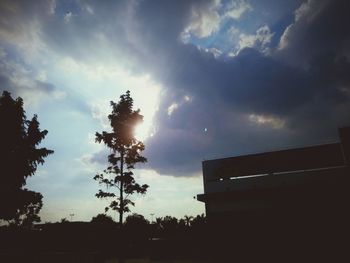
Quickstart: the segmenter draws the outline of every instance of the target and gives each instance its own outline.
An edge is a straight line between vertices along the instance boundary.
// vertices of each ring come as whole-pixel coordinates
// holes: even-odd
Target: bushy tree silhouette
[[[115,222],[112,218],[112,217],[105,214],[99,214],[97,215],[91,219],[91,223],[107,225],[111,225],[116,223]]]
[[[128,215],[126,218],[125,223],[125,228],[128,238],[130,238],[134,240],[138,239],[139,240],[146,240],[149,238],[150,232],[150,222],[141,215],[139,214],[133,213],[132,215]]]
[[[27,120],[23,106],[23,101],[20,97],[16,99],[12,99],[10,92],[4,91],[0,99],[0,121],[1,125],[0,134],[0,177],[1,181],[0,188],[0,218],[16,225],[29,225],[40,220],[38,214],[42,206],[42,194],[24,188],[27,177],[34,175],[38,165],[44,163],[44,158],[54,152],[45,148],[36,148],[47,134],[47,130],[40,131],[36,114],[31,120]]]
[[[148,184],[140,185],[135,182],[132,171],[136,163],[143,163],[148,160],[140,154],[145,148],[143,143],[137,140],[134,136],[134,127],[143,120],[143,116],[139,114],[140,110],[133,110],[133,100],[130,96],[130,92],[128,90],[125,94],[120,96],[120,101],[117,103],[111,101],[112,111],[108,116],[112,130],[111,132],[104,131],[101,133],[96,132],[96,142],[103,143],[113,152],[107,157],[110,164],[104,171],[104,173],[95,175],[94,178],[101,185],[106,186],[107,191],[101,190],[95,195],[99,198],[111,198],[115,199],[105,209],[106,213],[110,209],[117,211],[119,214],[119,222],[121,226],[123,222],[123,214],[130,211],[129,206],[134,204],[128,197],[136,192],[143,194],[147,192]],[[118,196],[112,190],[117,188]]]
[[[145,220],[144,216],[136,213],[132,213],[134,214],[127,216],[126,221],[125,219],[125,224],[131,226],[131,227],[146,226],[150,224],[150,223],[146,218]]]

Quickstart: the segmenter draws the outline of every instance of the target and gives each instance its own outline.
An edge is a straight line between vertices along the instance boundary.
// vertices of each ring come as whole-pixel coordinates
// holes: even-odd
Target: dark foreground
[[[259,262],[325,262],[349,262],[349,242],[348,221],[344,219],[331,220],[328,225],[325,220],[308,222],[303,219],[299,222],[285,221],[267,222],[258,217],[250,221],[234,222],[211,225],[209,223],[190,231],[175,231],[166,233],[159,237],[152,237],[153,233],[139,231],[133,232],[122,231],[116,227],[93,226],[89,223],[52,224],[39,230],[29,230],[5,227],[0,228],[0,262],[54,262],[110,263],[115,262],[135,263],[140,262],[180,262],[184,263],[205,262],[240,262],[244,261]]]

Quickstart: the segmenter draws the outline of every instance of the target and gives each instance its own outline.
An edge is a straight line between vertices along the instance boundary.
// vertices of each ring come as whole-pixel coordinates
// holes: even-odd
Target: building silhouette
[[[288,229],[303,229],[318,226],[324,229],[331,224],[341,227],[345,225],[349,201],[350,151],[350,127],[339,128],[339,142],[308,147],[269,152],[211,160],[203,161],[203,171],[204,193],[197,195],[197,199],[205,203],[206,213],[208,220],[219,225],[231,225],[271,227],[271,231],[276,230],[276,226],[282,227],[288,225]]]

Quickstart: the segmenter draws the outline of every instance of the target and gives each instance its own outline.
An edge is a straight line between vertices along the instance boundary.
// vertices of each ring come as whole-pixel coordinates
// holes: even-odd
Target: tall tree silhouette
[[[40,220],[38,214],[42,206],[42,194],[24,188],[27,177],[34,175],[38,165],[44,163],[44,158],[54,152],[45,148],[36,148],[47,134],[47,130],[40,131],[36,114],[31,120],[27,120],[23,106],[23,100],[19,97],[14,100],[9,92],[4,91],[0,99],[0,122],[1,126],[0,133],[0,178],[1,182],[0,187],[0,219],[19,225],[29,225]]]
[[[112,112],[108,116],[112,130],[111,132],[96,133],[96,142],[103,142],[112,152],[108,157],[109,166],[105,169],[103,173],[95,175],[94,178],[101,185],[106,186],[107,191],[100,190],[95,196],[99,198],[113,198],[109,206],[105,208],[106,213],[110,209],[117,211],[119,214],[119,222],[121,226],[123,222],[123,214],[130,211],[129,206],[134,204],[128,197],[135,193],[145,194],[149,185],[140,185],[134,180],[132,169],[134,169],[136,163],[143,163],[148,160],[140,154],[145,148],[144,144],[134,137],[134,127],[144,119],[139,110],[133,110],[133,100],[130,96],[129,90],[125,94],[121,95],[118,103],[111,101]],[[118,197],[112,189],[117,189]]]

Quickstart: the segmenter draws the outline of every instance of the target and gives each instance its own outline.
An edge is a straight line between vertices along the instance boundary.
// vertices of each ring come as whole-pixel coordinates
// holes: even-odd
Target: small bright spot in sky
[[[188,102],[192,99],[187,95],[185,97],[184,95],[184,99],[187,103]]]
[[[176,103],[174,103],[170,105],[167,110],[168,115],[170,116],[174,111],[175,110],[178,108],[178,104]]]
[[[204,128],[204,132],[207,132],[208,129],[206,128]]]

